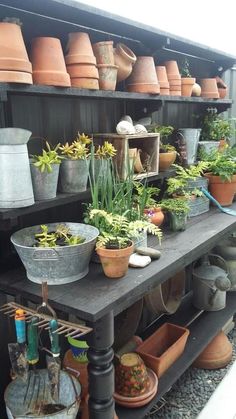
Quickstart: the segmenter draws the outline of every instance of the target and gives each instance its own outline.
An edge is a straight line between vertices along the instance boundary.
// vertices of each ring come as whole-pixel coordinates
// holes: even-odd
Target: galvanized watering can
[[[208,255],[220,259],[224,263],[225,269],[223,269],[215,265],[211,265],[207,254],[201,258],[201,262],[199,266],[194,265],[193,274],[193,305],[197,308],[201,310],[210,311],[216,311],[220,310],[224,308],[226,303],[226,291],[230,289],[231,285],[228,275],[227,266],[223,258],[217,255]]]
[[[27,143],[31,135],[30,131],[18,128],[1,128],[0,131],[0,208],[19,208],[29,206],[34,204],[34,198],[31,177],[28,153],[27,147]]]

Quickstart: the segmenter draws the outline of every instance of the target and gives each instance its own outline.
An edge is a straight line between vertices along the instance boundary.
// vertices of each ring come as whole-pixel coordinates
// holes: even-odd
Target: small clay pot
[[[101,65],[102,64],[106,64],[113,65],[113,67],[115,63],[114,58],[113,45],[113,41],[103,41],[105,42],[100,42],[93,44],[93,48],[94,54],[96,58],[97,62],[97,64]]]
[[[155,67],[154,61],[153,57],[145,56],[136,57],[138,58],[133,68],[131,75],[127,81],[127,91],[132,92],[146,93],[159,94],[160,92],[160,86],[158,82]]]
[[[173,164],[176,159],[177,153],[176,151],[169,151],[171,152],[163,153],[159,153],[159,170],[161,171],[165,171],[169,169],[172,164]]]
[[[184,78],[181,78],[181,95],[185,97],[190,97],[192,94],[192,89],[194,84],[196,80],[195,78],[186,77],[182,77]]]
[[[148,218],[150,222],[157,226],[160,226],[162,223],[164,219],[164,214],[162,211],[161,207],[156,207],[158,208],[148,208],[144,209],[144,213]]]
[[[178,65],[176,61],[172,60],[168,61],[167,61],[163,64],[165,65],[167,74],[168,80],[176,79],[180,79],[181,77],[179,71]]]
[[[107,64],[98,64],[99,80],[99,88],[102,90],[110,90],[114,91],[116,87],[117,76],[118,66]]]
[[[32,40],[31,56],[33,68],[33,80],[35,84],[49,85],[54,86],[69,87],[71,86],[70,77],[66,70],[66,68],[61,43],[59,39],[50,37],[39,37]]]
[[[181,90],[170,90],[170,96],[181,96]]]
[[[233,176],[230,182],[226,181],[224,182],[220,177],[220,176],[213,175],[210,173],[205,173],[204,176],[208,178],[209,182],[209,190],[212,196],[223,206],[225,206],[232,205],[233,199],[235,193],[236,187],[236,175],[233,175]]]
[[[149,382],[148,373],[145,365],[143,361],[139,355],[131,352],[121,355],[120,359],[115,364],[115,391],[120,395],[128,397],[134,397],[139,396],[144,393],[147,389]]]
[[[97,90],[99,90],[99,83],[97,79],[91,78],[84,78],[80,77],[82,78],[71,78],[71,86],[74,87],[86,89]]]
[[[217,86],[217,83],[215,78],[206,78],[200,80],[201,90],[201,96],[205,98],[213,98],[217,99],[219,98],[219,94]]]
[[[129,258],[132,253],[134,249],[134,244],[126,248],[122,249],[108,249],[101,247],[97,248],[96,251],[100,258],[102,265],[104,273],[107,277],[113,279],[124,277],[128,270]]]
[[[170,89],[168,88],[160,88],[160,95],[165,95],[169,96],[170,94]]]
[[[77,64],[81,63],[86,64],[92,64],[96,65],[96,59],[94,55],[92,47],[89,36],[87,33],[81,32],[76,32],[72,33],[69,33],[68,37],[67,50],[67,54],[65,58],[66,65],[71,64]]]
[[[83,78],[93,78],[98,79],[99,77],[98,71],[97,67],[93,64],[79,63],[81,64],[75,64],[67,65],[67,71],[69,74],[71,78],[78,78],[82,77]]]
[[[218,91],[220,99],[224,99],[226,96],[228,92],[228,90],[229,89],[225,88],[218,87]]]
[[[181,88],[181,79],[172,79],[168,81],[170,82],[169,83],[170,89],[175,90],[176,86],[178,88],[176,89]]]
[[[20,26],[16,23],[0,22],[0,70],[9,70],[17,72],[32,73],[32,66],[29,60],[28,56],[24,42]],[[18,82],[16,81],[12,80],[10,81]],[[2,76],[3,79],[3,73]]]
[[[195,361],[194,360],[193,366],[198,368],[209,369],[216,369],[223,368],[231,361],[232,357],[232,345],[227,337],[224,332],[220,331],[216,336],[207,346]]]
[[[125,45],[120,43],[118,43],[114,51],[114,59],[115,65],[119,66],[118,67],[117,80],[119,82],[124,80],[131,74],[133,66],[135,63],[137,59],[136,55]]]
[[[160,89],[169,89],[169,83],[167,75],[166,68],[165,66],[156,66],[156,72],[158,81],[160,85]]]

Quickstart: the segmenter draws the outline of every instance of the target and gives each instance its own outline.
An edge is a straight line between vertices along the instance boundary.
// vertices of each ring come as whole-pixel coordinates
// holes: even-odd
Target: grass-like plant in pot
[[[164,215],[160,206],[156,200],[160,192],[160,189],[156,187],[150,186],[148,186],[142,183],[136,183],[137,197],[137,202],[139,205],[140,198],[145,200],[145,204],[144,213],[145,215],[148,219],[152,223],[159,227],[162,223],[164,219]]]
[[[97,146],[91,146],[90,161],[90,170],[91,182],[92,180],[94,184],[98,178],[103,184],[103,179],[107,176],[108,168],[110,164],[111,159],[116,155],[116,150],[114,146],[108,141],[103,141],[105,142],[101,145]]]
[[[168,212],[169,218],[170,229],[173,231],[182,231],[186,229],[187,217],[190,209],[187,198],[170,198],[168,199],[163,199],[160,204],[163,210]]]
[[[88,222],[96,226],[100,232],[96,246],[96,251],[100,258],[105,275],[110,278],[119,278],[124,276],[128,269],[129,258],[134,250],[134,244],[132,240],[133,238],[138,236],[140,230],[145,230],[157,236],[160,241],[162,234],[159,228],[147,221],[135,221],[131,222],[123,215],[114,214],[101,210],[91,209],[87,214]]]
[[[196,79],[191,76],[189,66],[189,62],[187,58],[185,58],[183,62],[181,69],[180,67],[181,79],[181,95],[186,97],[190,97],[192,94],[193,85],[195,84],[196,80]]]
[[[58,154],[58,150],[61,144],[57,144],[55,148],[51,148],[50,144],[46,140],[46,148],[42,151],[42,155],[32,155],[30,161],[30,166],[32,182],[35,200],[44,200],[51,199],[56,197],[58,180],[59,172],[60,165],[62,160],[60,155]]]
[[[236,190],[236,162],[230,156],[228,151],[224,153],[220,152],[216,153],[215,160],[209,162],[208,173],[205,174],[209,181],[209,188],[210,192],[215,199],[223,206],[227,206],[232,204],[234,195]]]
[[[86,190],[88,181],[90,160],[90,150],[89,146],[92,141],[87,135],[83,134],[78,134],[77,138],[70,144],[68,142],[65,144],[60,146],[59,148],[63,157],[63,158],[60,170],[60,176],[59,183],[61,192],[68,193],[78,193]]]

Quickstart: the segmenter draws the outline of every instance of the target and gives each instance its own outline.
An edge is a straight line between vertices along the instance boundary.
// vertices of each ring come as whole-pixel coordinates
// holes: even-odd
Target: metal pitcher
[[[182,166],[183,165],[190,165],[195,163],[197,155],[198,144],[200,136],[201,130],[202,129],[194,128],[181,128],[176,131],[175,136],[175,145],[180,157]]]
[[[34,204],[34,198],[32,184],[29,161],[27,146],[27,143],[31,135],[30,131],[19,128],[1,128],[0,131],[0,208],[19,208],[29,206]]]
[[[226,291],[230,289],[231,285],[228,275],[227,266],[223,258],[217,255],[208,255],[213,256],[217,259],[218,258],[224,263],[225,269],[223,269],[215,265],[211,265],[207,254],[200,259],[200,265],[196,267],[196,263],[194,264],[193,273],[193,305],[197,308],[201,310],[210,311],[217,311],[225,308],[226,300]]]

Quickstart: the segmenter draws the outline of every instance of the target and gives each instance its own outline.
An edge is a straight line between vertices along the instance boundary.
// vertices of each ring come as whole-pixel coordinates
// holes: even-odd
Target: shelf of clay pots
[[[8,94],[30,95],[34,95],[72,97],[83,97],[98,98],[122,100],[135,100],[158,101],[162,103],[167,102],[192,103],[216,105],[222,105],[227,108],[232,104],[232,100],[228,99],[207,99],[199,97],[166,96],[154,95],[150,94],[134,93],[122,91],[89,90],[87,89],[71,88],[66,88],[41,85],[20,85],[4,83],[0,83],[0,101],[6,101],[8,97]]]
[[[76,202],[87,201],[90,197],[90,191],[89,189],[85,191],[77,194],[61,193],[57,194],[56,198],[40,201],[36,201],[35,204],[27,207],[19,208],[0,208],[0,223],[3,223],[8,220],[14,219],[18,217],[37,212],[51,208]],[[148,182],[164,179],[170,177],[175,173],[175,169],[170,169],[166,171],[158,173],[150,174],[147,179]],[[138,179],[142,180],[146,178],[146,173],[138,175]],[[1,224],[0,227],[1,230]]]
[[[202,351],[223,327],[231,316],[235,314],[236,294],[230,291],[227,295],[227,305],[223,310],[212,312],[204,312],[197,317],[190,326],[186,326],[190,329],[190,334],[183,354],[166,372],[160,379],[159,382],[157,394],[152,401],[142,408],[132,409],[116,406],[116,412],[119,418],[120,419],[143,419],[147,413],[148,414],[153,406],[157,404],[163,396],[172,386],[183,373],[187,370]],[[192,297],[191,292],[184,300],[178,312],[170,317],[163,316],[158,325],[152,325],[152,330],[149,330],[149,335],[153,333],[161,324],[167,321],[171,323],[183,326],[192,318],[198,315],[199,311],[192,306]]]

